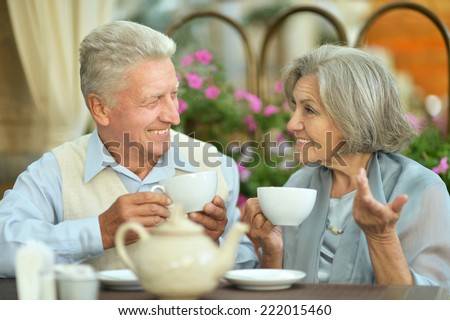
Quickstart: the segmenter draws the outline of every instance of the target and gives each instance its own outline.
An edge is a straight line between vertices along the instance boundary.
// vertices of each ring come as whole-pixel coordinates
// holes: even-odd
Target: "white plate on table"
[[[143,290],[138,278],[131,270],[127,269],[122,269],[120,270],[109,270],[101,271],[97,272],[97,277],[103,287],[112,290],[121,290],[126,291]]]
[[[304,272],[296,270],[276,269],[242,269],[240,270],[232,270],[227,272],[224,276],[226,280],[242,289],[251,290],[277,290],[289,288],[295,283],[304,278],[306,274]]]

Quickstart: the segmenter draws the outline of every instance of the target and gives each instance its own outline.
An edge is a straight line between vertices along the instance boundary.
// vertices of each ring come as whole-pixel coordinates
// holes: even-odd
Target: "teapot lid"
[[[193,222],[187,218],[182,206],[175,204],[173,204],[168,207],[170,212],[170,218],[164,223],[154,229],[153,233],[160,235],[190,235],[199,234],[203,233],[204,228],[200,225]]]

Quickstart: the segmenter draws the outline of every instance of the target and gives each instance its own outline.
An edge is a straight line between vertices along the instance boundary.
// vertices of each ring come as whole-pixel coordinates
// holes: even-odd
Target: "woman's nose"
[[[300,131],[304,129],[304,124],[303,120],[300,116],[295,113],[294,113],[289,121],[288,120],[287,127],[289,131]]]

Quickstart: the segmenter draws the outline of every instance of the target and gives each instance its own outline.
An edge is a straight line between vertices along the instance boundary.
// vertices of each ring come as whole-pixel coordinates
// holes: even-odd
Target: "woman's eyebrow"
[[[310,102],[315,102],[311,99],[302,99],[298,102],[301,104],[304,104]]]

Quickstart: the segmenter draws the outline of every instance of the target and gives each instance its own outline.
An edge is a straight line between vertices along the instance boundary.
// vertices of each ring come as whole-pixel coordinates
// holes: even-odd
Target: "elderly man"
[[[177,47],[170,38],[148,27],[132,22],[118,21],[96,28],[82,42],[80,48],[80,67],[81,87],[85,101],[96,124],[96,129],[90,134],[64,144],[45,154],[20,175],[13,189],[6,192],[4,198],[0,203],[0,251],[2,255],[0,262],[0,276],[13,276],[15,271],[15,253],[29,239],[39,240],[45,243],[54,251],[57,264],[87,262],[93,264],[98,270],[123,268],[122,264],[116,253],[114,239],[118,226],[127,221],[137,221],[150,230],[168,219],[171,199],[164,194],[148,191],[161,180],[180,174],[205,170],[216,170],[218,175],[218,195],[200,212],[189,213],[189,219],[204,226],[206,234],[219,243],[232,225],[240,216],[236,205],[239,188],[239,179],[235,163],[230,158],[218,153],[212,146],[171,130],[171,126],[179,124],[177,91],[178,83],[176,72],[171,59]],[[257,258],[250,241],[245,236],[239,245],[235,268],[255,267]],[[131,244],[137,240],[136,235],[129,232],[126,241]],[[208,161],[208,156],[213,153],[218,161]]]

